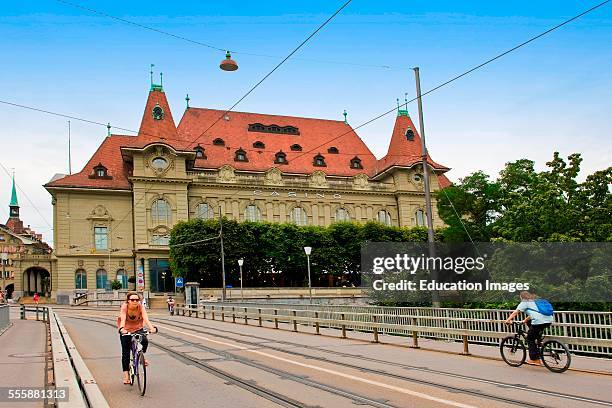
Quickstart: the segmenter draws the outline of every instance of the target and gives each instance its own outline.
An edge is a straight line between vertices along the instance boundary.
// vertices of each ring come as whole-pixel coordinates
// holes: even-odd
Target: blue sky
[[[244,54],[286,55],[342,3],[325,1],[292,2],[214,2],[184,1],[177,4],[136,1],[107,1],[75,0],[81,5],[222,48],[232,49],[241,69],[231,74],[217,69],[223,53],[92,14],[54,0],[9,2],[0,11],[0,35],[2,46],[0,98],[133,129],[139,126],[149,84],[149,63],[164,72],[164,85],[177,123],[183,111],[185,93],[189,93],[192,106],[227,109],[280,60]],[[378,2],[356,0],[236,109],[244,111],[334,119],[341,119],[344,108],[353,127],[395,106],[395,99],[416,94],[411,66],[419,66],[424,91],[596,4],[592,2],[569,1],[455,2],[394,1]],[[452,181],[479,169],[495,176],[506,162],[526,157],[536,161],[541,169],[556,149],[566,156],[574,152],[582,152],[584,175],[612,164],[610,113],[612,105],[612,8],[609,4],[488,66],[424,98],[425,122],[429,149],[435,160],[454,169],[448,174]],[[34,205],[20,192],[23,220],[51,239],[52,208],[49,195],[41,186],[57,172],[67,172],[66,120],[0,105],[0,135],[4,151],[12,152],[1,156],[1,164],[17,172],[17,181]],[[72,121],[73,169],[80,170],[107,133],[105,128]],[[378,158],[385,154],[394,120],[393,114],[357,131]],[[10,194],[10,178],[0,170],[0,218],[6,219]],[[409,110],[416,121],[416,104],[410,104]]]

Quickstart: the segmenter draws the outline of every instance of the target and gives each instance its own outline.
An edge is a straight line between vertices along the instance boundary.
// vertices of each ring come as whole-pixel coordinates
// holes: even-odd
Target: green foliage
[[[122,283],[118,280],[116,279],[111,281],[111,289],[114,290],[118,290],[122,289]]]
[[[335,223],[328,227],[308,226],[303,227],[290,224],[243,222],[223,219],[226,283],[235,287],[240,286],[238,259],[244,259],[243,276],[245,286],[307,286],[307,258],[303,248],[310,245],[313,249],[310,257],[312,286],[347,285],[360,285],[361,243],[368,241],[380,242],[427,241],[427,230],[423,228],[405,228],[391,227],[375,222],[360,224],[348,222]],[[199,281],[204,286],[221,286],[221,262],[218,220],[196,219],[178,223],[171,232],[170,247],[170,263],[174,276],[184,276],[187,281]],[[196,244],[184,245],[179,244],[210,239]],[[438,230],[437,238],[442,240],[442,234]]]

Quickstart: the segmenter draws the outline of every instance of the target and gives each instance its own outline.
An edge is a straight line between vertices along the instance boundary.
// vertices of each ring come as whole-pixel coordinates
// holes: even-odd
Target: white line
[[[474,406],[465,404],[432,396],[419,392],[410,390],[403,388],[380,382],[363,378],[314,365],[303,363],[277,356],[261,351],[249,349],[249,348],[226,342],[220,341],[186,332],[174,329],[164,326],[157,326],[163,329],[193,337],[210,342],[231,347],[240,350],[274,359],[291,364],[319,371],[375,386],[406,394],[455,407],[464,408],[477,408]]]

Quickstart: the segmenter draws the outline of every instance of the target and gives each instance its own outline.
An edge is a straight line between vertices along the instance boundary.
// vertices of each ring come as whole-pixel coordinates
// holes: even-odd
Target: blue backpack
[[[534,301],[537,307],[536,311],[545,316],[553,316],[554,313],[553,308],[551,304],[548,300],[544,299],[537,299]],[[532,310],[534,309],[529,309]]]

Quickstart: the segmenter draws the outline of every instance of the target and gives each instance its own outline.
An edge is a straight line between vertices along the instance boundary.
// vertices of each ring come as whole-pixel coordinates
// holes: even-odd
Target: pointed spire
[[[15,176],[13,171],[12,190],[10,206],[13,207],[17,207],[19,206],[17,197],[15,181]]]
[[[186,110],[188,110],[190,106],[189,105],[190,98],[188,94],[187,93],[185,98],[186,104]]]
[[[347,114],[348,116],[346,109],[345,109],[343,113],[344,119],[344,123],[347,124],[348,124],[347,119]]]

